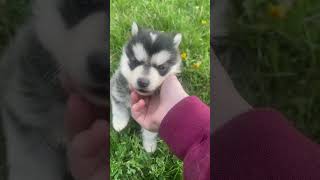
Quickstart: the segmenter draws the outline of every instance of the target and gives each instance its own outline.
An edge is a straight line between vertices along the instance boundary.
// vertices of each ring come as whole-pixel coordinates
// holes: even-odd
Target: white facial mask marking
[[[137,34],[138,34],[139,29],[138,31],[138,26],[135,21],[134,23],[133,21],[131,29],[131,33],[133,36]]]
[[[157,34],[155,34],[151,32],[150,31],[150,35],[152,42],[153,44],[157,38]]]
[[[128,64],[129,60],[125,52],[123,50],[123,53],[121,57],[120,68],[121,73],[122,73],[129,83],[129,84],[135,88],[137,88],[137,82],[138,78],[146,78],[150,80],[150,84],[147,89],[148,91],[152,91],[156,90],[169,75],[178,73],[180,68],[180,62],[178,59],[178,63],[171,67],[170,71],[164,76],[161,76],[158,72],[156,68],[152,67],[150,69],[148,74],[146,75],[142,72],[144,71],[143,66],[139,66],[137,67],[133,70],[131,70]]]
[[[164,63],[170,59],[171,55],[169,51],[163,50],[155,54],[151,57],[151,63],[153,63],[157,65],[160,65]]]
[[[145,61],[148,57],[147,53],[145,49],[141,43],[135,43],[137,44],[133,45],[132,49],[134,53],[134,55],[138,61]]]
[[[178,49],[178,48],[180,44],[182,39],[182,35],[179,33],[175,35],[174,40],[174,44],[176,49]]]

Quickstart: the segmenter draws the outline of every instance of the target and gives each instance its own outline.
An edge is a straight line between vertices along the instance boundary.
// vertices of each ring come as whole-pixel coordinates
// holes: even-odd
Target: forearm
[[[160,129],[160,136],[168,145],[171,151],[184,162],[184,175],[185,179],[210,179],[210,110],[208,106],[201,102],[198,98],[194,97],[187,97],[174,106],[168,113],[161,124]]]
[[[287,179],[290,177],[298,177],[301,179],[320,179],[320,147],[301,134],[293,127],[289,123],[285,117],[278,112],[271,109],[255,109],[242,114],[234,118],[226,124],[214,134],[213,164],[214,171],[213,176],[216,179],[226,179],[232,177],[238,177],[239,180],[255,177],[258,179],[268,179],[275,177],[282,179]]]

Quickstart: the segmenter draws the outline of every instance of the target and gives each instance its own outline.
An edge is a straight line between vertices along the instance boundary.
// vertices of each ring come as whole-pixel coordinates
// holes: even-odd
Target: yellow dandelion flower
[[[206,20],[201,20],[201,24],[203,25],[207,25],[208,23],[208,21]]]
[[[282,5],[271,5],[269,9],[269,15],[272,17],[282,19],[286,17],[286,8]]]
[[[198,63],[194,63],[192,66],[193,69],[199,69],[201,64],[200,62],[196,62]]]
[[[187,54],[188,53],[184,52],[182,53],[181,54],[181,58],[184,62],[187,58]]]

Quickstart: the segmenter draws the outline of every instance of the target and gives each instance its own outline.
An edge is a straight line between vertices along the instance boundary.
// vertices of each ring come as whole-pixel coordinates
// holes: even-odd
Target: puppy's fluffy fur
[[[66,171],[64,140],[64,114],[68,92],[75,91],[82,95],[95,104],[105,105],[107,99],[109,80],[107,76],[108,64],[105,53],[107,48],[106,25],[107,20],[105,11],[107,7],[107,0],[89,0],[85,1],[71,0],[34,0],[32,8],[33,16],[29,18],[26,24],[18,30],[16,36],[2,57],[0,69],[1,116],[7,141],[7,156],[10,180],[62,180]]]
[[[182,37],[180,33],[174,35],[168,33],[160,32],[139,28],[137,24],[133,22],[132,27],[132,36],[128,43],[124,46],[120,62],[120,65],[111,79],[111,95],[112,115],[113,113],[112,122],[113,127],[116,131],[120,131],[126,127],[130,118],[130,87],[143,96],[149,96],[156,92],[168,75],[179,73],[181,61],[178,48]],[[155,152],[157,144],[156,140],[157,133],[151,132],[142,128],[143,146],[147,152]]]

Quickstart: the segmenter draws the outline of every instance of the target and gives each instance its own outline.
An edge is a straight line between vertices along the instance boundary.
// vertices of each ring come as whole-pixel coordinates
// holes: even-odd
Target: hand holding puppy
[[[156,94],[148,97],[139,95],[137,92],[133,91],[131,93],[131,111],[133,119],[139,123],[142,127],[150,131],[158,132],[161,123],[165,116],[173,106],[186,97],[189,96],[185,91],[178,80],[176,76],[171,75],[164,81],[162,85],[160,90],[160,94]]]
[[[106,120],[95,120],[98,118],[106,118],[107,114],[104,108],[100,109],[91,104],[79,96],[73,94],[68,100],[67,109],[65,117],[65,125],[68,137],[67,150],[68,163],[71,173],[75,180],[99,180],[108,179],[109,175],[109,160],[108,153],[109,155],[108,134],[109,126]],[[100,117],[100,113],[104,113],[106,117]]]

